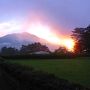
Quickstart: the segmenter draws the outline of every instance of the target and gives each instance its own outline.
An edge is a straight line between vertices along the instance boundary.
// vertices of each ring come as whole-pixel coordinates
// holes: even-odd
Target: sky
[[[30,23],[33,22],[33,23],[38,21],[39,22],[43,24],[41,25],[46,25],[51,27],[54,29],[51,31],[57,32],[63,35],[67,35],[71,34],[71,32],[74,28],[79,27],[85,27],[89,25],[90,23],[90,0],[0,0],[0,36],[2,36],[11,33],[17,32],[21,32],[26,30],[27,32],[27,28]]]

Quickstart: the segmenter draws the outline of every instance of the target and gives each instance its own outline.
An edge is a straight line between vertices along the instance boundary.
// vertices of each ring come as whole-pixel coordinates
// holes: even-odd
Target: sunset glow
[[[51,26],[38,22],[32,22],[26,26],[27,28],[23,30],[21,26],[23,26],[21,24],[14,22],[6,22],[8,23],[4,23],[0,24],[0,36],[4,36],[4,35],[12,33],[27,32],[36,36],[47,41],[48,41],[48,43],[59,46],[63,46],[67,48],[68,51],[73,51],[74,49],[74,47],[75,43],[73,39],[66,37],[62,36],[64,35],[60,36],[62,35],[56,33],[55,30],[54,28],[53,30],[53,26]]]
[[[75,41],[70,38],[63,38],[65,37],[62,38],[54,33],[49,26],[42,25],[41,23],[33,23],[31,24],[30,24],[29,28],[27,32],[28,32],[41,38],[44,39],[53,44],[62,46],[66,47],[68,51],[73,51],[75,43],[73,42]]]
[[[26,31],[37,36],[48,41],[49,42],[55,44],[60,44],[60,39],[52,32],[50,27],[48,26],[43,25],[40,23],[33,23],[28,27],[30,28]]]
[[[63,40],[63,45],[70,51],[74,51],[74,47],[75,43],[73,39],[67,39]]]

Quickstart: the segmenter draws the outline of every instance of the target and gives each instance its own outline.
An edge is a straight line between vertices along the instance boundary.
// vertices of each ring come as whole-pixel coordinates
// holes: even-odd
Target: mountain
[[[21,45],[25,45],[37,42],[45,41],[46,40],[41,40],[43,39],[37,37],[34,35],[30,34],[26,32],[22,33],[19,33],[9,34],[0,38],[0,47],[4,47],[5,46],[9,47],[10,46],[19,48]]]
[[[26,32],[22,32],[24,33],[17,33],[9,34],[0,38],[0,48],[1,48],[5,46],[10,47],[14,47],[19,49],[22,45],[33,44],[31,43],[40,42],[42,44],[44,44],[48,46],[50,50],[51,48],[51,50],[57,47],[51,44],[47,41],[36,36]]]

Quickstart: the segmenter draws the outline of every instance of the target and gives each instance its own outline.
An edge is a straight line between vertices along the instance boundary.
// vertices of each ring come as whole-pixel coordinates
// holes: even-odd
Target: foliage
[[[90,26],[89,26],[85,28],[77,28],[73,31],[71,32],[73,32],[72,36],[73,40],[74,38],[76,43],[75,48],[75,52],[78,54],[89,54],[90,52]]]
[[[34,52],[43,51],[50,52],[48,47],[45,45],[43,45],[39,43],[33,43],[35,44],[23,45],[22,46],[20,50],[20,53],[23,54],[30,54]]]
[[[23,46],[19,49],[21,50],[17,50],[16,48],[12,47],[3,47],[1,50],[0,54],[3,56],[9,56],[22,55],[29,55],[33,53],[33,52],[37,52],[41,51],[50,52],[49,48],[45,45],[43,45],[39,43],[32,43],[34,44],[22,45]]]
[[[12,47],[4,47],[2,48],[0,53],[2,54],[0,55],[6,55],[4,56],[9,55],[16,55],[18,52],[18,50]]]
[[[74,58],[75,56],[73,52],[66,50],[68,49],[64,47],[60,47],[53,52],[54,56],[57,56],[55,57],[59,56],[60,59],[60,57],[67,58]]]
[[[56,49],[54,53],[60,55],[61,54],[65,54],[69,53],[67,49],[64,47],[58,47],[60,48]]]
[[[74,57],[73,53],[68,51],[65,47],[61,47],[58,49],[57,49],[53,52],[52,53],[46,45],[43,45],[39,43],[32,43],[34,44],[22,45],[22,46],[20,50],[18,50],[15,48],[10,47],[6,48],[8,47],[3,47],[1,50],[1,56],[4,56],[2,57],[9,59],[7,58],[11,59],[10,58],[14,59],[19,58],[20,59],[21,57],[21,59],[25,58],[23,59],[27,58],[31,58],[35,59],[33,58],[37,59],[37,58],[41,59],[44,58],[42,59],[51,58],[51,59],[58,58],[73,58]]]

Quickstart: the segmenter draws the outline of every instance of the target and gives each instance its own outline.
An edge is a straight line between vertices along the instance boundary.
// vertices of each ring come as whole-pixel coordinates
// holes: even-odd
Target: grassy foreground
[[[9,62],[16,63],[27,66],[32,67],[33,67],[38,70],[41,70],[45,72],[52,73],[57,76],[61,78],[66,79],[72,82],[78,83],[82,85],[90,88],[90,58],[77,58],[73,59],[69,59],[53,60],[26,60],[28,59],[24,60],[13,60],[12,62],[12,60]]]

